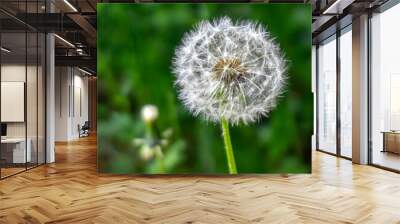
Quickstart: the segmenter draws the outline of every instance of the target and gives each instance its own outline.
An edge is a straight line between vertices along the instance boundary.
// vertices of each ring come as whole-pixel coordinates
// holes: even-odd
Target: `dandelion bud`
[[[156,120],[158,116],[159,112],[157,107],[153,105],[146,105],[142,107],[141,114],[142,118],[145,122],[150,123]]]
[[[140,155],[143,160],[151,160],[149,159],[153,158],[154,154],[154,150],[147,145],[143,145],[140,149]]]

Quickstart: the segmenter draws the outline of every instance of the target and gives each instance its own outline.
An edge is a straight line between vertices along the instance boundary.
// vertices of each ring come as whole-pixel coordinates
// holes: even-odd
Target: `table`
[[[383,148],[382,152],[390,152],[398,154],[400,154],[400,131],[384,131],[380,133],[383,133]]]
[[[31,162],[31,148],[32,142],[30,138],[24,139],[26,138],[4,138],[6,139],[1,139],[2,155],[3,160],[5,158],[6,162],[18,164],[18,163],[22,163]],[[26,142],[28,143],[25,152],[25,146]]]

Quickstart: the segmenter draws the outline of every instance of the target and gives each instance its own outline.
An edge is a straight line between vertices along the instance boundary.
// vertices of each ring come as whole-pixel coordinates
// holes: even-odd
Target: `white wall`
[[[36,67],[30,66],[25,67],[25,64],[22,65],[18,64],[5,64],[1,66],[1,82],[11,82],[15,81],[20,82],[26,82],[25,78],[27,70],[29,75],[33,73],[36,74]],[[7,122],[7,133],[8,137],[25,137],[25,122]],[[27,103],[30,104],[34,101],[34,104],[28,106],[34,107],[36,112],[36,88],[27,88]],[[27,114],[28,122],[34,121],[35,124],[28,124],[28,129],[32,127],[36,130],[36,119],[37,119],[36,115],[29,110],[30,113]],[[36,81],[29,80],[29,85],[36,85]],[[7,108],[0,108],[3,110],[7,110]],[[28,136],[29,136],[29,131]]]
[[[1,81],[16,81],[25,82],[26,69],[25,64],[23,65],[13,64],[10,64],[6,65],[2,65],[1,68]],[[10,122],[12,123],[7,123],[7,137],[25,137],[25,122]],[[6,108],[1,108],[2,110],[6,110]]]
[[[10,63],[1,65],[1,82],[24,82],[26,85],[26,104],[22,101],[23,107],[17,109],[3,106],[1,109],[3,113],[17,113],[17,111],[8,111],[11,110],[19,110],[23,117],[26,111],[26,121],[24,117],[21,122],[5,122],[7,125],[7,137],[12,138],[24,138],[26,135],[29,140],[31,150],[32,159],[31,161],[36,162],[37,157],[39,159],[38,163],[44,163],[45,138],[44,140],[45,131],[44,128],[45,124],[44,115],[44,91],[45,93],[43,80],[44,76],[41,65],[40,67],[35,66],[15,63]],[[7,95],[2,95],[2,98],[8,98]],[[20,90],[20,94],[24,94],[24,90]],[[4,89],[2,89],[2,94],[5,94]]]
[[[88,77],[86,76],[81,76],[84,75],[84,74],[75,69],[74,72],[74,83],[73,81],[74,90],[73,92],[74,96],[72,96],[74,100],[73,104],[74,106],[72,109],[72,114],[71,127],[72,127],[71,131],[71,135],[75,138],[77,138],[79,134],[78,131],[78,127],[77,129],[78,124],[83,125],[85,121],[88,121]],[[79,72],[78,74],[75,72]]]
[[[69,68],[65,67],[56,67],[55,70],[55,128],[55,141],[68,141],[68,120],[69,114],[68,109],[69,107],[68,102],[69,98],[68,94],[68,90],[70,82],[70,78],[68,74]]]
[[[55,141],[67,141],[79,138],[78,125],[83,125],[85,121],[88,121],[88,78],[81,72],[78,69],[70,67],[56,67],[56,76],[55,107]]]

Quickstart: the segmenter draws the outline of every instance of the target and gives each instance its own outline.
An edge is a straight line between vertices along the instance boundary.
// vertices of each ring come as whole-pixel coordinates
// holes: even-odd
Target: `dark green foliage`
[[[144,124],[140,117],[140,108],[146,104],[154,104],[159,108],[160,114],[156,124],[160,131],[172,128],[173,132],[169,146],[164,149],[165,157],[165,168],[167,173],[228,173],[223,142],[219,125],[208,123],[191,115],[177,98],[177,93],[174,87],[174,76],[171,71],[171,63],[175,48],[179,44],[184,33],[191,29],[193,25],[203,19],[210,19],[226,15],[234,19],[248,19],[258,21],[267,26],[283,50],[288,61],[288,84],[286,93],[282,96],[277,107],[268,117],[255,124],[231,128],[232,141],[239,173],[311,173],[311,138],[313,126],[313,100],[311,90],[311,5],[295,4],[98,4],[98,138],[98,166],[100,172],[121,173],[158,173],[159,171],[154,161],[143,161],[139,155],[138,148],[132,144],[132,139],[144,137]]]

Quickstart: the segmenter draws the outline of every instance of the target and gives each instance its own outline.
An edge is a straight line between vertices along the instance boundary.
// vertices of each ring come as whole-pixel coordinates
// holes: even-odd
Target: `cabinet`
[[[383,152],[390,152],[400,154],[400,132],[382,132],[383,134]]]

